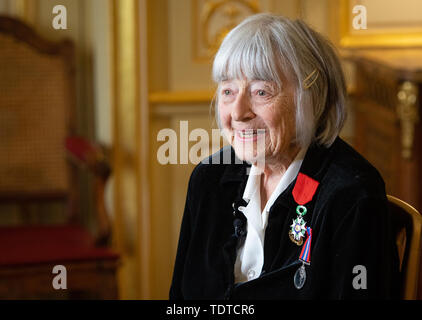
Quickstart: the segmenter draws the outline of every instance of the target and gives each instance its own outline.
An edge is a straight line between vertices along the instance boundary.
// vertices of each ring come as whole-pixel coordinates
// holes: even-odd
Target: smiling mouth
[[[256,141],[259,135],[264,133],[264,130],[248,129],[244,130],[236,130],[236,136],[239,140],[244,141]]]

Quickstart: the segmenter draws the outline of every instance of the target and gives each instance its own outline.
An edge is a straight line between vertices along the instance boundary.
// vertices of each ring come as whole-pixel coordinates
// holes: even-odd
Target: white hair
[[[300,20],[291,20],[287,18],[270,14],[258,14],[249,17],[229,32],[223,41],[215,57],[213,65],[213,79],[217,84],[229,79],[243,79],[273,81],[281,90],[282,84],[280,73],[284,74],[286,78],[293,82],[295,88],[296,120],[296,140],[299,145],[306,146],[313,142],[329,146],[334,142],[344,124],[346,117],[345,97],[346,93],[344,77],[339,60],[330,42]],[[308,89],[304,80],[313,73],[312,80],[316,81]],[[218,108],[216,108],[217,123],[219,123]],[[214,103],[218,103],[218,94]]]

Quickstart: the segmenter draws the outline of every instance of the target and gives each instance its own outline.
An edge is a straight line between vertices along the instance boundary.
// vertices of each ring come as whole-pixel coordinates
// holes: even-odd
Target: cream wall
[[[103,0],[90,0],[87,5],[89,12],[88,16],[92,17],[90,20],[91,39],[90,40],[92,48],[93,66],[93,83],[95,115],[95,130],[97,139],[105,144],[110,145],[112,141],[113,131],[111,126],[112,94],[112,57],[111,50],[112,44],[111,7],[108,2]]]
[[[194,28],[199,26],[195,26],[192,15],[194,1],[189,0],[187,1],[168,0],[162,7],[168,19],[167,24],[167,28],[168,32],[167,36],[162,37],[162,31],[154,36],[163,41],[167,39],[168,54],[167,52],[168,75],[167,90],[174,91],[208,90],[212,87],[211,74],[211,65],[209,60],[199,62],[194,59],[192,52]],[[309,1],[287,0],[282,1],[272,0],[262,0],[257,2],[261,12],[271,12],[280,14],[293,18],[301,16],[319,31],[328,35],[329,24],[328,13],[328,0]],[[202,2],[197,1],[198,5]],[[152,23],[154,28],[157,26]]]

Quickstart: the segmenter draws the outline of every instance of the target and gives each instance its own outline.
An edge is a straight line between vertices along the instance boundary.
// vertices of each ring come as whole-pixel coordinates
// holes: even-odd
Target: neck
[[[262,171],[260,187],[261,203],[261,209],[262,211],[266,203],[271,195],[275,189],[282,176],[283,176],[287,169],[296,157],[300,150],[299,146],[293,146],[289,151],[284,154],[284,156],[277,161],[272,161],[266,162],[262,169],[260,168]]]
[[[258,162],[255,165],[260,169],[263,174],[264,178],[270,179],[280,177],[282,176],[296,157],[300,150],[300,147],[296,145],[292,145],[286,152],[284,152],[282,156],[277,157],[277,159],[265,161],[265,164],[261,166]]]

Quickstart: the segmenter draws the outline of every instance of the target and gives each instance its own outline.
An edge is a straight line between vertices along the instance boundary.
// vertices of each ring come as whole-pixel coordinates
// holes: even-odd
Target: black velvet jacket
[[[398,260],[386,198],[384,182],[376,169],[343,140],[338,137],[330,148],[314,145],[310,146],[299,171],[320,182],[312,201],[306,205],[308,212],[304,218],[312,230],[311,264],[306,266],[307,279],[300,291],[294,285],[294,274],[302,264],[298,259],[302,248],[289,239],[290,226],[296,215],[296,205],[292,193],[296,180],[279,196],[271,208],[265,233],[263,270],[259,278],[239,284],[234,284],[234,264],[236,257],[236,247],[242,239],[234,230],[233,222],[237,218],[247,221],[241,212],[233,213],[232,203],[239,205],[247,180],[247,164],[223,164],[222,155],[224,149],[207,159],[209,164],[200,163],[194,170],[190,178],[169,299],[335,299],[398,298],[399,284]],[[366,290],[364,269],[354,270],[354,266],[364,266],[366,270]],[[229,151],[233,161],[234,153],[231,147]],[[219,159],[221,164],[215,164]]]

